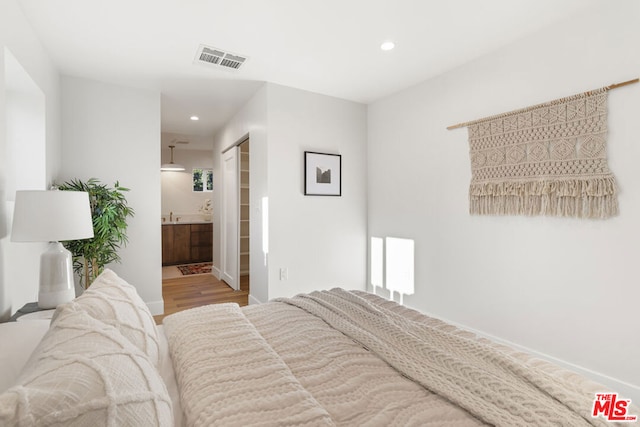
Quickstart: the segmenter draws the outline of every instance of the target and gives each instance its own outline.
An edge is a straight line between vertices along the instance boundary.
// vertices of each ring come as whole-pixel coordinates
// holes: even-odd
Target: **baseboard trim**
[[[212,274],[219,280],[221,280],[221,270],[217,267],[213,265],[212,266]]]
[[[146,302],[146,304],[150,311],[152,315],[160,315],[164,314],[164,300],[160,300],[158,301]]]
[[[640,401],[640,386],[629,383],[621,380],[572,363],[515,343],[450,320],[425,312],[428,316],[436,318],[477,335],[505,345],[538,358],[548,361],[569,370],[577,373],[595,382],[607,387],[612,391],[619,393],[622,398],[631,399],[636,407]]]
[[[260,301],[252,295],[250,294],[249,293],[248,300],[249,305],[253,305],[260,304],[263,303]]]

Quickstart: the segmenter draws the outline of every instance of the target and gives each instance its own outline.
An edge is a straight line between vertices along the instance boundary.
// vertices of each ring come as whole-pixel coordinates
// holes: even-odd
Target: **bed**
[[[195,308],[166,317],[158,328],[134,287],[107,269],[83,295],[57,309],[51,322],[33,321],[0,325],[0,343],[21,336],[18,353],[2,351],[0,385],[0,426],[286,426],[400,426],[555,425],[560,426],[613,425],[601,415],[591,417],[595,393],[606,389],[564,369],[489,341],[370,293],[332,289],[240,308],[235,304],[218,304]],[[637,408],[629,408],[629,414],[637,414]]]

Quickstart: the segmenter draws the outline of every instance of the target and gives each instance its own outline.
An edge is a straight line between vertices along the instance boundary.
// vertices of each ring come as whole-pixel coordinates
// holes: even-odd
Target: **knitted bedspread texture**
[[[333,289],[241,308],[234,304],[219,304],[195,308],[166,317],[163,322],[168,340],[186,420],[189,426],[305,425],[416,426],[429,423],[469,426],[483,425],[514,426],[544,425],[557,426],[612,425],[599,418],[589,417],[596,385],[573,373],[465,332],[445,323],[365,292]]]

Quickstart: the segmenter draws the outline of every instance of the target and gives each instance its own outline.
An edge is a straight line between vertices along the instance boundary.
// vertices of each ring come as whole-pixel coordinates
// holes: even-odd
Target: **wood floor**
[[[157,324],[161,324],[164,317],[171,314],[187,309],[209,304],[233,302],[237,303],[241,306],[248,305],[249,283],[249,276],[241,276],[240,285],[240,291],[235,291],[225,283],[219,280],[211,274],[202,274],[198,275],[190,275],[181,277],[164,279],[163,283],[164,315],[153,316]]]

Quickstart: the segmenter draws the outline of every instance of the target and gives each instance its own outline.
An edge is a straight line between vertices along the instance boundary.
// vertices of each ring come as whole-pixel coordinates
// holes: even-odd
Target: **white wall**
[[[7,194],[14,194],[19,186],[20,190],[45,189],[47,184],[46,171],[46,132],[45,95],[7,47],[4,51],[5,91],[5,107],[7,155]]]
[[[470,170],[466,130],[447,131],[446,126],[528,106],[637,77],[640,72],[640,55],[637,43],[640,38],[640,2],[622,0],[607,8],[564,22],[445,74],[371,105],[368,114],[369,149],[368,166],[369,198],[369,235],[415,238],[416,294],[405,297],[405,304],[592,371],[599,380],[612,385],[625,396],[640,401],[640,323],[638,319],[640,239],[640,145],[637,138],[640,133],[640,83],[609,92],[609,164],[620,186],[620,216],[609,220],[597,221],[540,217],[472,217],[467,213]]]
[[[123,263],[109,265],[113,270],[134,286],[155,315],[163,313],[161,266],[160,112],[160,93],[122,87],[74,77],[62,77],[63,100],[62,104],[63,124],[63,173],[59,178],[59,183],[74,178],[85,180],[94,177],[111,187],[116,181],[131,190],[126,195],[128,203],[135,211],[135,216],[128,221],[128,245],[119,251]]]
[[[12,113],[7,110],[5,67],[5,53],[7,48],[44,96],[44,122],[37,125],[39,129],[44,128],[46,158],[42,161],[43,152],[39,157],[40,161],[34,163],[34,172],[38,177],[37,182],[29,182],[28,187],[44,189],[59,172],[61,160],[60,155],[60,89],[59,74],[22,13],[18,4],[15,0],[0,1],[0,320],[4,319],[28,302],[37,301],[39,255],[46,248],[46,244],[10,242],[13,208],[16,189],[23,189],[20,178],[16,176],[17,171],[12,167],[7,137],[7,115]],[[42,120],[41,110],[37,115]],[[42,134],[38,132],[38,138],[42,138]]]
[[[366,105],[282,86],[270,84],[268,94],[268,170],[269,194],[269,298],[294,295],[299,293],[339,286],[348,289],[366,289]],[[304,196],[304,150],[342,155],[342,197]],[[280,268],[288,269],[288,279],[282,282],[279,275]]]
[[[220,182],[221,162],[220,152],[250,134],[251,148],[250,176],[251,186],[250,244],[251,248],[251,273],[250,302],[264,302],[272,298],[339,286],[354,289],[364,289],[366,280],[366,109],[364,105],[268,83],[262,87],[245,106],[214,139],[214,182]],[[341,154],[343,165],[343,197],[315,197],[303,195],[303,154],[305,150]],[[215,219],[220,217],[220,191],[214,193],[214,266],[220,267],[220,225]],[[280,281],[279,268],[288,268],[288,280]]]
[[[207,150],[179,149],[179,146],[174,149],[174,162],[183,165],[186,171],[161,171],[161,210],[162,216],[168,218],[172,211],[174,217],[187,214],[203,214],[200,210],[206,199],[213,199],[213,191],[194,192],[193,189],[192,173],[193,169],[213,169],[213,150]],[[171,156],[169,149],[163,149],[161,163],[169,163]],[[216,181],[214,183],[214,191],[219,191]]]
[[[267,86],[265,83],[238,113],[214,136],[214,164],[213,171],[214,187],[222,188],[222,152],[242,140],[249,134],[250,140],[250,178],[251,182],[250,201],[250,251],[252,255],[250,259],[250,302],[265,302],[269,299],[268,290],[268,240],[265,233],[268,229],[262,218],[269,212],[264,212],[262,208],[262,200],[268,198],[267,163]],[[221,211],[222,192],[214,189],[213,200],[213,263],[217,276],[220,277],[221,257],[221,231],[220,222],[215,219],[222,218]]]

